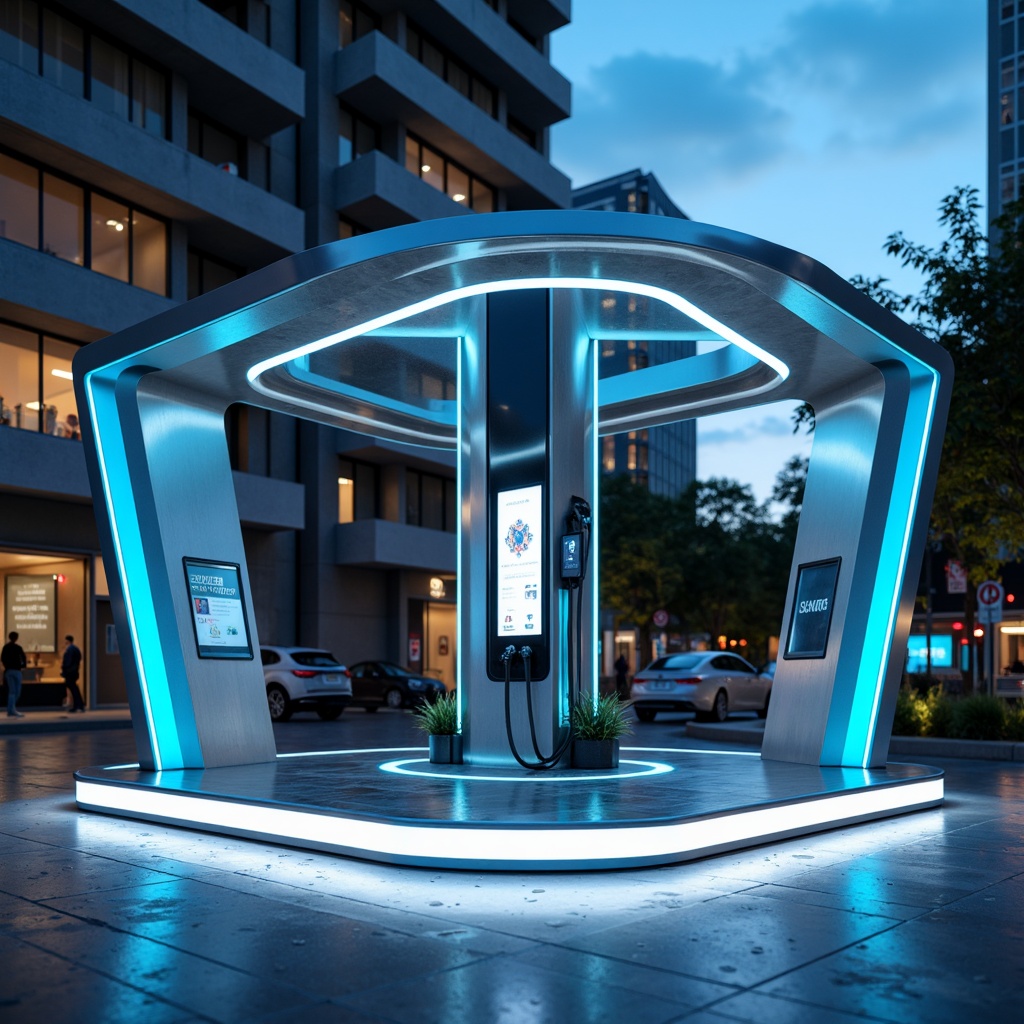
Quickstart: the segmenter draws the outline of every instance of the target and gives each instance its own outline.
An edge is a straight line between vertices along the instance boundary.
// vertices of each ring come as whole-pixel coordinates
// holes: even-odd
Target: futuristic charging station
[[[306,251],[78,352],[75,381],[139,754],[139,765],[81,769],[75,778],[82,808],[400,863],[480,868],[581,869],[664,863],[935,805],[944,799],[941,771],[885,761],[950,392],[951,369],[947,354],[812,260],[758,239],[692,222],[601,212],[546,211],[484,215],[408,225]],[[456,451],[461,512],[458,528],[458,693],[464,765],[430,766],[419,749],[278,756],[269,719],[223,420],[233,402],[247,403],[391,440]],[[817,423],[762,754],[626,747],[619,769],[599,774],[568,769],[565,722],[575,692],[597,695],[598,443],[600,436],[783,399],[809,400]],[[610,378],[597,378],[601,339],[709,341],[706,353]],[[426,352],[449,373],[454,399],[424,398],[416,383],[417,358]]]

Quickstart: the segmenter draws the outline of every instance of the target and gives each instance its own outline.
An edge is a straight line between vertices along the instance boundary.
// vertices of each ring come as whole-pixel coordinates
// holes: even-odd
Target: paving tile
[[[967,916],[944,908],[873,937],[769,982],[759,990],[765,993],[904,1024],[961,1024],[965,1021],[1007,1022],[1020,1020],[1020,998],[1024,987],[1024,943],[1020,925],[988,920],[973,922]]]
[[[399,980],[380,990],[372,990],[342,999],[343,1005],[364,1012],[383,1012],[401,1024],[513,1024],[570,1021],[574,1024],[657,1024],[677,1020],[687,1007],[650,995],[640,999],[636,991],[518,962],[514,958],[502,957],[451,970],[438,972],[413,980]]]
[[[183,1007],[173,1005],[115,979],[59,957],[26,942],[0,934],[0,1018],[6,1024],[78,1024],[95,1021],[105,1024],[185,1024],[195,1016]]]
[[[745,894],[723,897],[679,911],[673,911],[643,922],[610,928],[596,934],[569,939],[565,945],[703,979],[746,988],[813,961],[825,953],[844,947],[894,925],[892,919],[766,898]]]
[[[849,894],[837,894],[799,887],[781,882],[767,884],[746,890],[748,894],[761,897],[873,915],[899,921],[912,919],[927,912],[924,908],[855,897]]]
[[[485,955],[438,939],[413,938],[395,931],[190,880],[177,881],[50,901],[49,907],[80,918],[101,921],[108,926],[169,945],[175,949],[256,975],[289,978],[308,995],[330,997],[378,985],[381,970],[393,963],[401,963],[403,977],[468,963]]]
[[[7,870],[0,874],[0,891],[34,900],[45,900],[99,890],[143,885],[168,880],[171,876],[95,855],[38,844],[38,849],[15,871]]]
[[[623,961],[614,957],[607,957],[546,945],[539,945],[515,957],[516,961],[575,978],[592,985],[631,989],[639,999],[653,996],[693,1010],[735,994],[734,987]]]
[[[167,943],[112,929],[94,920],[85,920],[34,904],[27,904],[32,910],[20,915],[16,923],[20,939],[81,967],[102,974],[196,1014],[225,1022],[247,1022],[269,1012],[308,1004],[284,970],[245,972],[217,963],[211,959],[187,954]]]
[[[753,992],[745,992],[719,1002],[714,1007],[686,1017],[685,1024],[728,1024],[733,1021],[745,1024],[868,1024],[885,1018],[870,1017]]]

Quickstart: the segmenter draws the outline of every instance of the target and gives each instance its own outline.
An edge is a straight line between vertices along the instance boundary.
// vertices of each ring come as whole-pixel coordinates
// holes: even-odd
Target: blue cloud
[[[793,423],[776,416],[765,416],[758,422],[750,420],[739,427],[728,429],[717,428],[711,429],[703,429],[698,425],[698,442],[703,447],[722,445],[747,444],[758,438],[784,436],[792,438],[793,434]]]

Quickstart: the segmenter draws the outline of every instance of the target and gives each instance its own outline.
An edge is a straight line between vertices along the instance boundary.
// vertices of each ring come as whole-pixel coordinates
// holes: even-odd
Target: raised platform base
[[[936,768],[893,763],[882,769],[827,768],[764,760],[755,752],[623,747],[619,769],[606,772],[571,770],[536,773],[523,770],[430,765],[424,748],[353,750],[279,756],[273,763],[201,770],[143,772],[136,766],[85,767],[76,773],[76,798],[83,809],[396,864],[479,870],[591,870],[665,864],[935,806],[943,802],[943,773]]]

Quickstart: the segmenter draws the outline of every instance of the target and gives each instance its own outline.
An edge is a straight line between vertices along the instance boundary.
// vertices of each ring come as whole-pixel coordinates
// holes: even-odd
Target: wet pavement
[[[944,807],[675,866],[602,873],[500,874],[399,868],[83,813],[73,803],[72,770],[83,765],[125,763],[135,759],[131,730],[0,735],[0,1021],[15,1022],[217,1021],[490,1024],[528,1022],[814,1022],[1017,1022],[1024,988],[1024,763],[934,760],[947,774]],[[333,724],[303,715],[274,728],[280,752],[421,743],[407,713],[349,711]],[[684,737],[684,719],[668,717],[642,729],[637,742],[696,747],[704,744]]]

